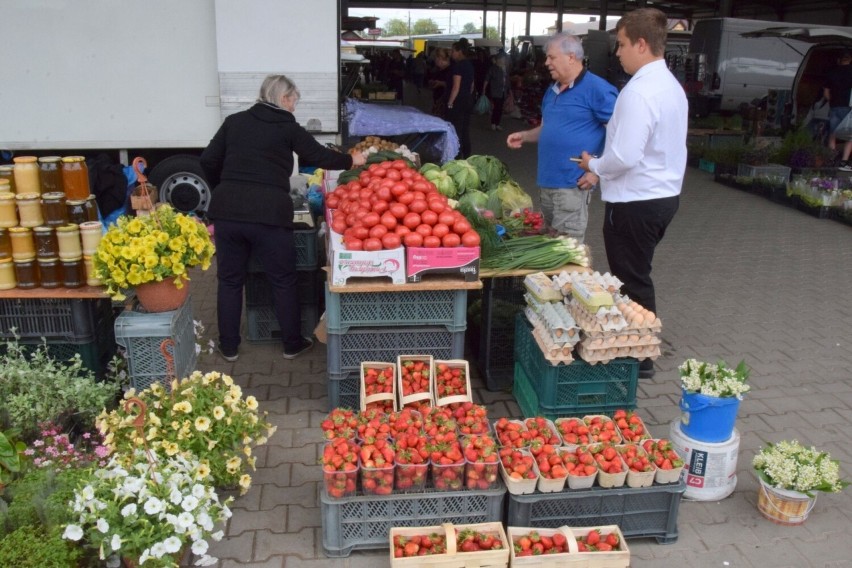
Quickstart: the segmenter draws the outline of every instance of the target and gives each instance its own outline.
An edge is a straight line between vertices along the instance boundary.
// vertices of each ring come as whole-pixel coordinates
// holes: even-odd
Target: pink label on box
[[[420,247],[406,247],[406,256],[407,274],[409,281],[417,282],[425,274],[459,274],[464,275],[466,281],[473,281],[478,279],[480,251],[479,247],[428,248]]]

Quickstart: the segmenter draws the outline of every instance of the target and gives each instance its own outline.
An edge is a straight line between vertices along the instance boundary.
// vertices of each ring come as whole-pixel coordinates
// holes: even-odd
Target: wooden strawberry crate
[[[390,401],[394,411],[397,410],[396,395],[396,376],[397,372],[395,363],[387,362],[367,361],[369,362],[362,362],[360,368],[360,410],[364,411],[369,403],[384,401]],[[384,374],[390,374],[390,377],[384,377],[385,384],[381,386],[377,383],[376,372],[380,381]],[[367,394],[367,390],[372,389],[376,391],[387,389],[389,385],[389,392],[371,392],[371,394]]]
[[[598,531],[602,541],[610,534],[615,534],[618,542],[618,549],[610,551],[580,551],[570,556],[563,565],[569,567],[574,566],[586,568],[627,568],[630,564],[630,552],[625,539],[618,525],[605,525],[601,526],[577,527],[568,527],[577,542],[591,531]]]
[[[520,527],[509,526],[507,530],[507,536],[511,544],[510,549],[510,566],[515,567],[558,568],[566,566],[572,555],[577,553],[577,544],[573,532],[566,526],[555,528]],[[551,539],[556,535],[561,535],[565,540],[569,550],[564,553],[535,554],[531,556],[518,556],[519,552],[515,547],[520,546],[519,539],[534,532]]]
[[[434,358],[430,355],[399,355],[397,358],[397,389],[399,401],[399,407],[401,408],[413,403],[424,402],[430,404],[434,404]],[[404,366],[408,362],[412,362],[416,366],[422,365],[422,369],[413,369],[409,372],[424,374],[425,372],[428,386],[427,390],[405,394],[403,376],[405,371]]]
[[[463,402],[472,402],[472,393],[470,379],[469,365],[466,360],[456,359],[451,360],[434,360],[435,370],[433,377],[433,389],[435,400],[437,406],[443,406],[454,403]],[[465,390],[461,393],[442,396],[438,389],[442,379],[442,369],[446,369],[450,373],[455,375],[458,370],[462,376],[457,377],[462,383],[461,387]]]

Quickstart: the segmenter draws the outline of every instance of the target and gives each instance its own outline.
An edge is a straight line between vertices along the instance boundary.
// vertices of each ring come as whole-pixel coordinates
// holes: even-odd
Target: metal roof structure
[[[689,1],[652,0],[341,0],[342,8],[367,8],[424,9],[525,12],[539,13],[545,12],[602,16],[616,16],[639,7],[656,7],[668,15],[670,19],[688,19],[692,21],[713,17],[731,17],[807,23],[819,23],[852,26],[852,2],[845,0],[696,0]]]

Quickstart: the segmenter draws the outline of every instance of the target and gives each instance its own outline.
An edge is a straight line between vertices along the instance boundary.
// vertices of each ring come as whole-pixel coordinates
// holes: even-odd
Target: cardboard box
[[[419,282],[424,275],[436,274],[459,275],[463,277],[464,281],[471,282],[479,280],[480,247],[429,248],[421,247],[406,247],[406,274],[408,282]]]
[[[329,247],[329,264],[331,269],[330,280],[331,285],[345,285],[348,279],[354,277],[389,277],[394,284],[404,284],[406,280],[405,267],[405,252],[402,247],[391,250],[369,251],[347,251],[344,246],[342,235],[333,231],[329,226]]]

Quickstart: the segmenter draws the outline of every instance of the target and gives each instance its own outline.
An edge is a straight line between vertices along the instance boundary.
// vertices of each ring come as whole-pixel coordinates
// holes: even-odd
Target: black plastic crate
[[[525,291],[523,276],[503,277],[484,278],[478,310],[475,305],[469,312],[469,324],[472,334],[477,367],[485,380],[487,389],[491,391],[510,390],[513,382],[514,358],[515,316],[526,304],[524,297]]]
[[[263,272],[250,272],[247,276],[245,286],[245,300],[246,306],[271,306],[273,302],[273,295],[272,288],[267,275]],[[297,287],[300,304],[319,304],[322,296],[322,271],[312,270],[310,271],[298,271],[297,276]]]
[[[0,338],[11,339],[17,335],[21,340],[45,338],[49,342],[67,342],[77,344],[96,342],[98,329],[107,322],[110,326],[114,318],[111,301],[107,298],[99,299],[27,298],[0,299]]]
[[[677,483],[640,488],[595,488],[579,490],[565,490],[554,493],[538,493],[526,495],[509,495],[507,523],[515,526],[549,528],[556,528],[564,525],[579,526],[618,525],[626,538],[654,537],[661,544],[673,544],[678,538],[677,518],[680,502],[686,487],[682,480]]]
[[[296,251],[296,270],[303,271],[312,271],[317,269],[319,265],[319,245],[318,230],[315,228],[302,230],[294,230],[294,236]],[[256,256],[252,255],[249,260],[249,272],[264,272],[262,264]]]
[[[328,401],[328,406],[329,410],[339,407],[350,408],[356,410],[360,408],[360,372],[353,372],[340,375],[329,375],[327,379]]]

